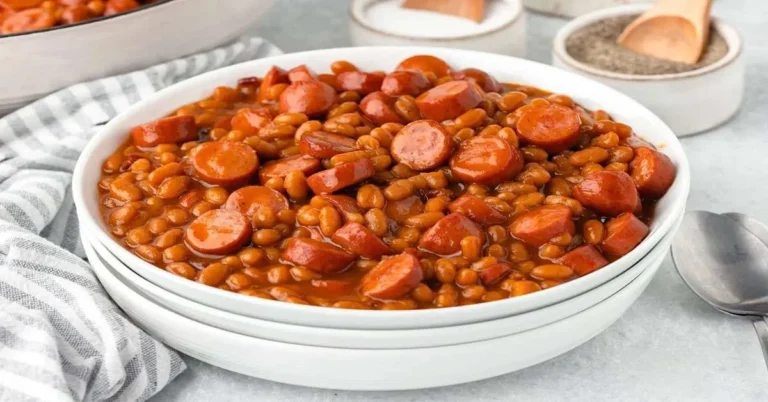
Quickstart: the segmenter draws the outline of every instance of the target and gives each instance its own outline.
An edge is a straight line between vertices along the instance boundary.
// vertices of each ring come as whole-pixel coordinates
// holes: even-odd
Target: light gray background
[[[643,295],[627,313],[605,332],[570,353],[522,371],[475,383],[422,391],[367,393],[323,390],[284,385],[235,374],[186,357],[189,369],[156,397],[154,401],[242,400],[381,401],[463,401],[467,400],[524,401],[768,401],[768,373],[750,323],[715,312],[685,287],[668,259]],[[753,215],[767,222],[768,140],[768,0],[720,0],[715,5],[715,13],[737,27],[746,41],[747,85],[743,109],[733,120],[708,133],[681,140],[691,161],[693,180],[688,209],[705,209],[717,212],[738,211]],[[273,42],[285,52],[349,46],[346,0],[278,0],[276,5],[252,32]],[[565,20],[528,13],[528,58],[549,64],[551,39]],[[407,370],[408,362],[404,360],[402,369]]]

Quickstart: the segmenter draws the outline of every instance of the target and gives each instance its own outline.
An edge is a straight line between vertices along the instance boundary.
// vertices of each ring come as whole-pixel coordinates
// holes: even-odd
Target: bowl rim
[[[166,88],[138,102],[113,119],[88,142],[77,162],[73,175],[73,195],[81,220],[95,235],[97,240],[103,244],[131,269],[156,270],[168,280],[185,287],[193,286],[196,291],[217,299],[228,299],[235,303],[247,303],[258,309],[280,310],[281,314],[304,313],[318,314],[327,318],[333,317],[345,322],[353,322],[357,319],[375,321],[382,318],[418,322],[421,316],[433,321],[453,315],[457,311],[467,315],[488,309],[502,309],[506,306],[542,303],[557,297],[587,278],[602,284],[630,267],[614,274],[610,267],[621,266],[620,262],[634,259],[639,262],[673,226],[676,218],[672,214],[683,211],[690,189],[690,167],[686,156],[679,141],[670,128],[657,116],[636,101],[605,85],[583,76],[540,63],[514,57],[483,52],[432,47],[395,46],[388,47],[369,46],[358,47],[326,49],[286,54],[249,61],[196,76]],[[383,55],[389,51],[411,55],[430,54],[445,57],[459,54],[476,59],[495,59],[494,61],[519,63],[531,69],[548,70],[593,87],[597,87],[631,104],[634,110],[646,113],[654,125],[664,132],[664,141],[675,145],[679,153],[676,178],[673,188],[678,187],[678,193],[669,206],[670,215],[635,248],[630,253],[605,267],[589,275],[542,292],[536,292],[523,297],[445,309],[424,309],[404,311],[387,311],[338,309],[309,305],[300,305],[251,297],[221,290],[176,276],[143,260],[120,245],[105,228],[97,205],[95,213],[87,207],[86,197],[95,198],[96,187],[85,189],[83,184],[91,155],[98,149],[101,143],[109,141],[112,128],[132,119],[132,115],[150,110],[159,116],[162,110],[152,109],[153,104],[186,92],[212,89],[212,85],[228,80],[234,81],[233,72],[244,70],[257,72],[266,70],[273,65],[317,56],[321,59],[332,57],[345,58],[350,53],[363,57],[367,54]],[[120,136],[127,135],[121,131]]]
[[[626,81],[660,81],[683,80],[713,73],[730,65],[743,53],[743,39],[736,28],[727,24],[720,18],[712,16],[712,21],[716,29],[723,37],[729,47],[728,52],[722,58],[711,64],[695,70],[679,73],[644,75],[640,75],[614,72],[597,68],[577,60],[568,53],[566,46],[567,40],[576,30],[610,17],[642,13],[650,8],[652,4],[635,4],[607,8],[582,15],[570,21],[560,28],[553,39],[552,50],[553,56],[558,58],[566,64],[578,71],[601,77]]]
[[[443,44],[456,41],[480,38],[492,35],[502,31],[519,21],[524,14],[524,8],[522,4],[522,0],[513,0],[517,6],[511,19],[500,26],[491,30],[477,33],[460,36],[455,36],[444,38],[412,36],[385,31],[378,28],[367,22],[363,15],[363,10],[371,4],[380,0],[351,0],[348,9],[348,15],[351,23],[369,31],[385,36],[414,41],[418,41],[430,44]]]

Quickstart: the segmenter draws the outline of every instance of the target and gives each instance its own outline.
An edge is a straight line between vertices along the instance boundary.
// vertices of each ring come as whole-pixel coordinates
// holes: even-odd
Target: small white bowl
[[[277,382],[319,388],[349,390],[398,390],[432,388],[481,380],[512,372],[549,360],[582,344],[600,333],[618,319],[641,294],[661,265],[666,253],[660,253],[637,278],[611,297],[581,312],[548,325],[511,335],[475,342],[439,347],[400,349],[357,349],[308,346],[267,340],[238,334],[200,323],[173,312],[141,296],[123,283],[103,264],[85,240],[84,246],[95,273],[110,296],[135,323],[157,339],[180,352],[210,364],[235,372]]]
[[[684,73],[655,75],[635,75],[619,73],[598,69],[576,60],[566,50],[566,39],[577,30],[601,20],[616,16],[639,14],[648,9],[651,5],[630,5],[601,10],[574,19],[560,29],[554,39],[553,46],[553,65],[585,76],[608,85],[624,93],[640,102],[664,120],[678,136],[685,136],[702,132],[718,126],[732,117],[741,107],[744,89],[745,67],[742,39],[736,29],[717,18],[713,19],[715,29],[723,36],[729,47],[728,53],[720,60],[703,68]]]
[[[535,62],[504,56],[472,51],[440,48],[396,47],[363,47],[321,50],[283,55],[255,60],[204,74],[169,87],[134,105],[124,113],[110,121],[89,143],[83,151],[73,174],[73,193],[80,221],[98,241],[135,272],[161,288],[212,307],[250,317],[293,324],[331,328],[376,329],[407,329],[449,326],[490,320],[530,311],[557,303],[581,294],[609,281],[628,269],[643,258],[671,229],[683,211],[690,188],[690,169],[681,145],[670,129],[655,115],[636,102],[610,88],[580,76]],[[365,70],[391,70],[402,60],[416,54],[431,54],[443,59],[455,69],[475,67],[485,70],[503,82],[520,82],[569,95],[587,108],[603,108],[618,120],[626,123],[669,156],[677,168],[676,180],[665,196],[659,200],[649,236],[630,253],[596,272],[554,288],[517,298],[454,308],[406,311],[379,311],[338,309],[299,305],[251,297],[224,291],[184,279],[151,265],[126,249],[113,239],[100,214],[97,187],[103,162],[121,145],[132,127],[163,116],[181,105],[204,98],[218,85],[235,85],[240,77],[264,74],[271,66],[277,65],[285,68],[303,64],[317,71],[326,71],[335,60],[348,60]]]
[[[626,4],[632,0],[523,0],[524,6],[528,9],[539,12],[556,16],[573,18],[603,8]]]
[[[72,84],[136,70],[214,47],[233,40],[240,35],[271,7],[274,0],[237,0],[221,1],[199,0],[167,0],[121,14],[96,19],[77,24],[11,35],[0,36],[0,55],[4,55],[0,67],[0,116],[45,95]]]
[[[544,326],[581,312],[610,297],[634,280],[647,269],[654,269],[647,264],[639,263],[612,280],[588,292],[562,302],[530,312],[494,320],[471,324],[437,328],[404,330],[360,330],[307,327],[268,321],[230,313],[201,304],[166,291],[139,276],[123,264],[100,243],[89,238],[87,228],[81,227],[81,234],[87,250],[92,248],[95,253],[88,258],[92,263],[96,259],[110,270],[112,274],[127,286],[149,300],[187,318],[224,330],[268,340],[312,346],[371,349],[391,349],[433,347],[475,342],[515,334]],[[655,262],[665,255],[680,224],[682,217],[674,227],[644,259]]]
[[[399,6],[399,2],[392,0],[351,0],[349,10],[349,31],[353,46],[436,46],[475,50],[520,57],[524,57],[526,49],[526,20],[520,0],[494,0],[489,7],[504,7],[507,13],[496,12],[491,20],[487,19],[480,24],[461,20],[457,17],[437,15],[425,15],[423,11],[399,10],[400,18],[406,15],[414,19],[405,21],[393,15],[389,14],[381,16],[388,19],[373,23],[368,11],[379,3],[391,3],[392,8]],[[448,30],[439,35],[430,30],[431,25],[426,21],[432,21],[440,27],[450,26],[454,22],[473,28],[466,30]],[[410,26],[421,26],[425,27],[415,31],[411,29],[403,30]],[[446,20],[440,23],[440,19]]]

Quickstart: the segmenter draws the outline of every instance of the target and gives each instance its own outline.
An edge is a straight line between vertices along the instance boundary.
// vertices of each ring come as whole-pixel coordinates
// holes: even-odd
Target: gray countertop
[[[397,392],[351,392],[314,389],[285,385],[238,375],[186,357],[189,369],[152,400],[160,401],[214,400],[218,401],[243,400],[382,401],[535,400],[646,401],[652,400],[741,401],[768,401],[768,373],[750,322],[718,314],[686,288],[668,258],[647,290],[622,318],[600,335],[569,353],[522,371],[474,383],[428,390]],[[692,165],[692,189],[688,204],[689,210],[704,209],[719,212],[740,211],[767,222],[768,173],[768,0],[722,0],[715,3],[715,13],[740,29],[746,43],[747,85],[743,110],[730,121],[713,131],[681,140]],[[273,42],[285,52],[350,46],[345,0],[280,0],[252,32]],[[549,64],[551,39],[564,20],[533,14],[528,14],[528,58]]]

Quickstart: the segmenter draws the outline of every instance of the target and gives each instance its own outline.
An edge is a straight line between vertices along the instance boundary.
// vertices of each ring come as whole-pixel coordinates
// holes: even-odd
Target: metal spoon
[[[701,210],[686,213],[678,233],[672,245],[672,258],[677,269],[686,284],[701,298],[722,312],[750,318],[757,333],[768,366],[768,325],[764,317],[768,311],[768,246],[756,235],[740,223],[742,220],[757,231],[760,226],[740,216],[723,216]]]

